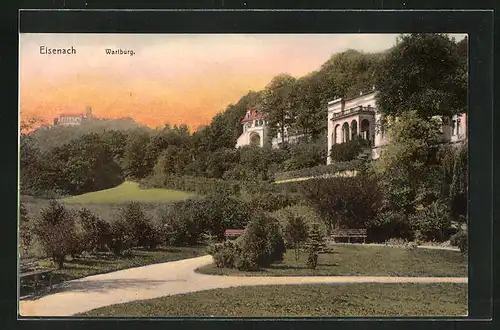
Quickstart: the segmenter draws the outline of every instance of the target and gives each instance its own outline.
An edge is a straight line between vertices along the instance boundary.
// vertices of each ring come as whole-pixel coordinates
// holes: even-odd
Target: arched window
[[[354,139],[358,134],[358,127],[357,122],[356,120],[352,120],[350,130],[351,128],[351,139]]]
[[[361,122],[361,134],[362,138],[366,140],[370,140],[370,124],[368,120],[367,119],[363,119]]]
[[[333,144],[336,144],[341,143],[341,137],[340,126],[341,125],[337,124],[334,129],[334,135]]]
[[[347,122],[345,122],[342,127],[342,142],[348,142],[350,138],[349,125]]]

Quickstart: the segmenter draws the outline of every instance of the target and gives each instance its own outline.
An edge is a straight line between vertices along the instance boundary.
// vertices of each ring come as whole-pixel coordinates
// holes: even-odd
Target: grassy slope
[[[106,203],[111,204],[124,203],[134,201],[148,203],[162,203],[180,200],[193,196],[193,194],[185,192],[165,189],[141,189],[138,183],[127,181],[122,184],[113,188],[70,197],[62,199],[61,201],[68,204],[77,203],[85,204],[86,203]]]
[[[467,276],[467,258],[457,251],[417,249],[407,250],[408,249],[374,246],[334,246],[331,253],[320,254],[317,268],[313,270],[306,268],[307,254],[302,251],[298,268],[296,263],[293,250],[287,250],[283,264],[274,264],[269,267],[256,272],[244,272],[233,269],[221,269],[212,264],[200,268],[196,271],[204,274],[223,275],[266,276],[274,276],[339,275],[408,276]]]
[[[109,306],[93,310],[80,315],[85,316],[150,317],[175,316],[212,316],[235,317],[269,317],[292,316],[450,316],[463,316],[467,314],[467,284],[349,284],[345,285],[285,285],[250,287],[240,287],[225,289],[218,289]]]

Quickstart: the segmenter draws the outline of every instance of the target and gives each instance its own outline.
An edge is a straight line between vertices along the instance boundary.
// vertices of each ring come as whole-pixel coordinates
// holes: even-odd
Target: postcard
[[[19,315],[25,317],[295,317],[466,316],[468,312],[468,237],[467,216],[468,160],[467,136],[468,36],[464,34],[424,33],[396,34],[165,34],[20,33],[20,81],[19,284]]]

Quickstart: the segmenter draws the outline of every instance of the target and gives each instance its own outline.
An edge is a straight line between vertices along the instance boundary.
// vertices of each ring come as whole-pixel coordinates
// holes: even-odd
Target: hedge
[[[282,172],[278,172],[274,174],[275,181],[279,181],[299,178],[306,177],[312,177],[319,176],[327,174],[334,174],[338,172],[347,171],[358,170],[362,166],[363,162],[362,160],[352,160],[354,161],[343,162],[339,162],[328,165],[321,165],[309,168],[302,169],[293,171]]]
[[[153,176],[142,182],[140,187],[149,188],[164,188],[184,191],[193,192],[200,195],[210,195],[219,192],[224,191],[234,195],[238,195],[240,191],[240,185],[239,181],[233,180],[226,180],[210,178],[189,176],[182,176],[167,175],[163,176]]]

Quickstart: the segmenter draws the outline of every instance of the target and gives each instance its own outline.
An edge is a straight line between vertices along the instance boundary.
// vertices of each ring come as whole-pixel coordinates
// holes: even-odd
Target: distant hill
[[[131,118],[118,118],[114,119],[100,118],[93,118],[89,120],[85,119],[80,126],[67,126],[57,125],[41,127],[37,129],[29,134],[34,138],[36,144],[42,151],[46,151],[64,144],[73,139],[88,133],[102,133],[105,131],[110,130],[127,131],[139,129],[144,130],[152,130],[148,127],[137,123]]]

